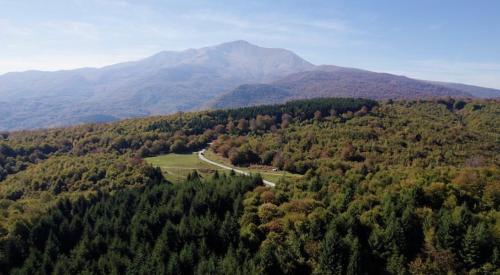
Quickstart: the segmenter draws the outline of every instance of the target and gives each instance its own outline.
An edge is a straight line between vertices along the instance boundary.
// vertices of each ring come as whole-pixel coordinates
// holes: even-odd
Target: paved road
[[[239,170],[229,166],[215,162],[206,158],[204,155],[206,149],[204,149],[200,151],[199,150],[198,155],[199,159],[203,161],[219,167],[224,168],[222,169],[232,170],[237,173],[249,176],[251,174],[250,173],[245,171]],[[273,187],[275,187],[275,183],[265,180],[263,180],[263,183],[268,186]]]

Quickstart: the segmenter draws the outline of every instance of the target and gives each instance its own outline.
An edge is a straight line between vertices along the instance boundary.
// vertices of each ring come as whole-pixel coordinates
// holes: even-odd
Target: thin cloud
[[[82,39],[97,40],[100,36],[98,27],[95,25],[87,22],[75,21],[52,21],[40,24],[42,29],[50,34],[56,35],[76,37]]]
[[[327,21],[317,21],[307,22],[301,23],[307,26],[318,28],[331,30],[339,32],[345,32],[353,30],[351,29],[353,28],[349,27],[347,23],[342,21],[336,21],[331,20]]]
[[[23,37],[27,37],[31,35],[32,35],[32,31],[30,28],[14,24],[8,20],[3,19],[0,19],[0,35],[3,36]]]
[[[247,19],[240,16],[236,16],[229,14],[219,12],[215,12],[206,10],[202,10],[194,12],[188,13],[181,15],[181,18],[189,21],[193,24],[202,24],[207,22],[212,23],[224,25],[234,28],[250,30],[259,30],[267,32],[291,32],[294,30],[284,24],[284,23],[274,19],[272,16],[259,16],[259,18],[255,18]]]

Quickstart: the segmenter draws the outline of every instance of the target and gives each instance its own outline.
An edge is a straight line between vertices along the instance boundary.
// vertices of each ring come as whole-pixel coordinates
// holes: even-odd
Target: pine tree
[[[128,266],[127,273],[128,274],[144,274],[143,269],[146,266],[147,262],[147,254],[146,250],[144,246],[139,246],[136,251],[132,263]]]
[[[219,273],[226,274],[237,274],[238,261],[234,250],[232,246],[230,246],[220,264],[221,272]]]
[[[282,273],[275,255],[273,247],[270,245],[263,245],[259,250],[258,259],[258,263],[261,275],[262,274],[280,274]]]
[[[393,274],[397,275],[401,274],[405,274],[407,273],[406,268],[407,264],[406,259],[403,255],[396,253],[398,252],[393,252],[387,262],[387,266],[386,268],[389,274]]]
[[[354,237],[352,241],[350,246],[350,250],[349,261],[347,269],[347,274],[353,275],[360,274],[361,270],[361,246],[357,237]]]
[[[179,259],[180,269],[182,274],[192,274],[193,272],[193,267],[195,262],[195,258],[194,245],[190,243],[185,245],[184,245],[182,249],[179,254]]]
[[[46,272],[44,273],[49,274],[51,273],[57,257],[59,252],[59,243],[55,235],[52,231],[50,231],[49,236],[46,242],[44,254],[42,260],[42,269]]]
[[[234,273],[228,273],[220,272],[222,271],[217,268],[216,262],[213,256],[211,256],[207,259],[200,259],[200,261],[197,265],[194,274],[199,275],[214,275],[223,273],[224,274],[236,274]],[[162,273],[160,274],[164,274],[166,273]]]
[[[454,249],[456,238],[454,227],[451,216],[450,212],[447,210],[442,210],[438,221],[437,238],[437,244],[439,248],[443,250],[450,249]]]
[[[167,262],[169,253],[168,234],[168,228],[164,227],[163,231],[157,239],[154,246],[151,256],[148,260],[149,264],[156,274],[165,274],[167,270]]]
[[[345,260],[344,247],[341,239],[339,235],[335,229],[331,229],[331,230],[327,232],[324,240],[321,245],[321,249],[319,257],[319,262],[318,269],[321,274],[343,274]]]
[[[472,226],[469,226],[465,235],[462,242],[462,250],[461,248],[460,254],[464,262],[468,268],[472,268],[477,266],[480,254],[479,247],[475,234],[475,231]]]
[[[498,247],[494,247],[493,252],[491,258],[492,259],[491,261],[494,266],[500,266],[500,252]]]
[[[179,264],[179,258],[177,253],[172,253],[169,259],[167,267],[167,274],[180,274],[181,270]]]

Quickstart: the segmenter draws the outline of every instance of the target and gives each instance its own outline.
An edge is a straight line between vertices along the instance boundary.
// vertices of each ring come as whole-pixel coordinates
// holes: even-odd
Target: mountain
[[[450,88],[460,90],[471,94],[475,97],[480,98],[500,98],[500,90],[489,88],[475,86],[457,83],[453,83],[439,82],[433,81],[435,82],[429,82]]]
[[[235,41],[210,47],[191,49],[179,52],[165,51],[142,60],[117,64],[101,68],[88,68],[73,70],[50,72],[32,71],[16,73],[10,73],[0,76],[0,129],[21,129],[59,126],[94,121],[108,121],[123,118],[162,114],[195,109],[199,108],[215,97],[245,83],[268,82],[293,73],[313,69],[314,65],[302,59],[292,52],[284,49],[266,48],[253,45],[245,41]]]
[[[256,46],[245,41],[235,41],[214,46],[180,51],[164,51],[141,60],[117,64],[100,68],[87,68],[51,72],[33,71],[9,73],[0,76],[0,130],[12,130],[54,127],[89,122],[106,122],[120,119],[210,108],[223,108],[282,102],[292,99],[339,96],[344,97],[363,97],[377,99],[419,98],[437,96],[472,97],[500,97],[500,91],[496,90],[460,84],[423,81],[395,75],[334,66],[315,66],[289,50]]]
[[[212,108],[229,108],[263,104],[263,102],[278,103],[296,99],[323,97],[356,97],[376,99],[414,99],[434,97],[478,97],[482,98],[500,96],[500,91],[491,89],[459,84],[423,81],[385,73],[377,73],[364,70],[332,66],[317,66],[314,70],[298,72],[264,85],[262,84],[246,85],[238,87],[232,91],[219,97],[210,103]]]

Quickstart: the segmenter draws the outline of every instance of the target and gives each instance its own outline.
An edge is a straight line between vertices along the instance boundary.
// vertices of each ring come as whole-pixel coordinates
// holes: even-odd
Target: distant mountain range
[[[333,66],[315,66],[288,50],[258,47],[245,41],[235,41],[214,46],[177,52],[165,51],[142,60],[117,64],[101,68],[88,68],[51,72],[33,71],[9,73],[0,76],[0,129],[5,130],[27,129],[60,126],[88,122],[104,122],[118,119],[208,108],[225,108],[267,103],[276,103],[299,98],[344,96],[363,97],[378,99],[389,98],[416,98],[438,96],[471,97],[500,97],[500,91],[496,90],[460,84],[431,82],[411,79],[406,77]]]
[[[333,66],[318,66],[311,70],[295,73],[266,84],[244,84],[212,101],[210,105],[213,108],[230,108],[269,103],[279,103],[297,99],[324,97],[356,97],[376,99],[413,99],[437,97],[458,97],[479,98],[500,97],[500,90],[485,88],[462,84],[424,81],[385,73],[377,73],[363,70]]]

